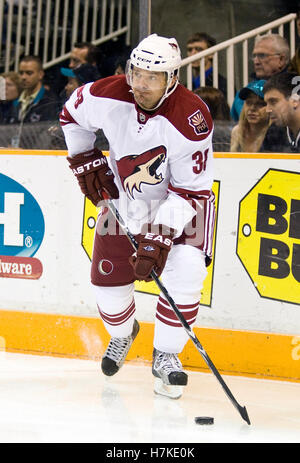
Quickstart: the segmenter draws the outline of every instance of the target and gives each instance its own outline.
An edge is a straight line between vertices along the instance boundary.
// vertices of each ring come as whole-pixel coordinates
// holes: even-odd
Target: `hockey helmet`
[[[164,99],[174,91],[178,83],[178,79],[171,89],[170,88],[173,77],[177,75],[181,64],[181,55],[179,46],[175,38],[168,38],[159,36],[156,34],[151,34],[140,42],[132,51],[129,59],[126,72],[127,81],[130,86],[132,85],[132,72],[133,66],[146,70],[154,72],[165,72],[167,76],[166,92],[163,98],[159,103],[159,106]]]
[[[131,65],[147,70],[161,72],[173,73],[180,68],[181,60],[181,56],[178,44],[175,38],[171,38],[161,37],[156,34],[151,34],[140,42],[136,48],[134,48],[130,56]]]

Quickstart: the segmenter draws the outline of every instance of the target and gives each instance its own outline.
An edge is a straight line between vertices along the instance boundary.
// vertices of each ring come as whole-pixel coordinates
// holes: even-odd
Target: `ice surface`
[[[238,402],[247,408],[252,426],[246,424],[225,394],[215,377],[210,373],[189,372],[189,381],[180,400],[174,400],[153,394],[153,381],[150,365],[127,362],[116,376],[107,379],[101,372],[99,362],[94,361],[8,353],[1,353],[0,361],[0,443],[7,443],[168,443],[172,444],[185,443],[295,443],[300,441],[300,384],[296,383],[228,376],[223,377]],[[214,426],[195,425],[194,416],[214,416]]]

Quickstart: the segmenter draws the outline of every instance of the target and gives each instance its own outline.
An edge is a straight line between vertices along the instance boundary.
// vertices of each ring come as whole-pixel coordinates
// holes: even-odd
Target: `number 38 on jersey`
[[[209,149],[207,149],[203,152],[199,151],[195,152],[192,156],[193,162],[194,160],[193,168],[193,172],[196,174],[198,174],[206,170],[206,166],[208,155]]]

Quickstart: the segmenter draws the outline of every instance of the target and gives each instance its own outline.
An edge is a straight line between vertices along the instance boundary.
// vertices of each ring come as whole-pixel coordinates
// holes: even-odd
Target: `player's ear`
[[[300,97],[297,93],[293,93],[290,97],[290,101],[291,101],[293,105],[293,109],[295,110],[299,107]]]

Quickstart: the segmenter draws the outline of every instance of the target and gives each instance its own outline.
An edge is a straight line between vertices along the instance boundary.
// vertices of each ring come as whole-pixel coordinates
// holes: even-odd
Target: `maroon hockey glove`
[[[91,155],[90,152],[79,154],[74,157],[67,156],[67,159],[73,172],[77,179],[82,192],[96,207],[100,200],[104,199],[102,195],[103,189],[112,198],[118,199],[119,193],[117,187],[114,182],[114,176],[108,165],[107,159],[106,158],[101,151],[95,148]]]
[[[156,272],[157,276],[160,276],[165,266],[169,252],[173,243],[172,238],[174,234],[174,230],[168,228],[160,225],[160,229],[164,228],[163,232],[157,234],[149,232],[145,234],[141,235],[138,248],[136,254],[130,257],[129,261],[133,267],[135,276],[137,280],[151,281],[153,279],[150,275],[153,269]]]

